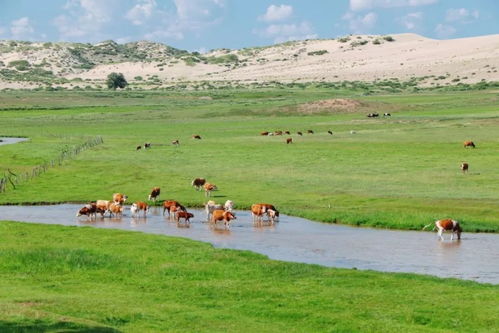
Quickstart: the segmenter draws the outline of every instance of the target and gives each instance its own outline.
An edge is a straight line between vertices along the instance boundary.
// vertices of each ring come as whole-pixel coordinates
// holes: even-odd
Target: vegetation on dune
[[[333,331],[356,332],[376,331],[383,332],[456,332],[487,331],[498,326],[498,287],[451,279],[441,279],[410,274],[395,274],[328,268],[312,265],[279,262],[251,252],[216,249],[207,244],[183,239],[112,230],[2,222],[0,228],[2,239],[0,246],[0,331],[46,331],[53,330],[107,332],[127,331],[132,332],[196,331],[211,332],[328,332]]]
[[[106,83],[108,88],[111,89],[116,90],[117,88],[121,88],[121,89],[125,88],[128,84],[123,74],[122,73],[118,73],[112,72],[114,73],[110,73],[107,77]]]
[[[1,203],[85,201],[108,198],[112,192],[126,192],[132,200],[144,200],[152,186],[160,186],[168,198],[176,199],[188,206],[201,206],[206,198],[189,186],[194,177],[205,177],[219,186],[218,201],[233,199],[239,208],[246,209],[254,202],[271,201],[285,213],[320,221],[405,229],[418,229],[438,218],[451,217],[462,221],[465,231],[499,231],[496,205],[499,186],[495,185],[498,143],[497,138],[498,99],[494,90],[463,93],[411,94],[365,96],[356,90],[309,87],[299,88],[256,90],[216,90],[197,92],[52,92],[3,92],[2,97],[4,109],[0,114],[3,135],[31,137],[29,142],[1,147],[0,171],[9,168],[15,173],[23,173],[60,155],[64,146],[80,142],[82,136],[102,136],[105,143],[85,152],[36,178],[0,195]],[[346,96],[360,103],[352,108],[328,110],[329,105],[318,102]],[[260,131],[290,130],[295,143],[286,146],[284,137],[261,137]],[[370,119],[364,115],[371,112],[383,113],[392,112],[392,118]],[[462,148],[462,141],[473,139],[478,146],[474,150]],[[470,162],[470,173],[464,176],[459,169],[461,161]],[[152,150],[136,152],[135,146],[151,141]],[[296,131],[315,130],[315,135],[296,136]],[[204,137],[200,142],[190,139],[194,133]],[[171,146],[170,141],[180,139],[180,147]],[[335,135],[326,134],[331,129]]]

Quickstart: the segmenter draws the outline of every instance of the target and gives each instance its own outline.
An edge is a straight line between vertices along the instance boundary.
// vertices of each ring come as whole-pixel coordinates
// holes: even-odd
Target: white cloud
[[[23,17],[21,18],[13,21],[12,20],[10,29],[11,33],[13,39],[29,39],[31,38],[34,31],[33,27],[31,25],[30,21],[28,17]]]
[[[438,0],[350,0],[350,10],[355,11],[367,10],[379,7],[383,8],[398,7],[414,7],[432,4],[438,2]]]
[[[125,17],[129,20],[135,25],[143,25],[152,15],[155,10],[157,10],[157,5],[155,0],[142,0],[128,11]]]
[[[456,29],[453,26],[449,25],[442,24],[438,24],[435,29],[435,31],[438,37],[443,38],[447,38],[455,34],[456,33]]]
[[[274,43],[279,43],[287,41],[295,40],[312,39],[317,38],[317,34],[314,33],[314,30],[310,23],[306,21],[301,21],[303,22],[297,24],[293,23],[287,24],[272,24],[268,26],[263,30],[256,30],[255,32],[259,34],[263,37],[273,39]]]
[[[479,12],[478,10],[470,11],[468,9],[462,8],[458,8],[460,9],[448,9],[446,13],[446,21],[448,22],[452,22],[459,21],[464,23],[468,23],[473,20],[479,18]]]
[[[288,5],[286,5],[282,4],[278,6],[274,5],[270,5],[267,9],[265,14],[258,18],[262,20],[268,22],[282,21],[288,19],[293,13],[293,7]]]
[[[423,13],[421,12],[414,12],[406,15],[402,17],[397,20],[399,22],[408,30],[415,30],[419,25],[420,24],[423,17]]]
[[[362,33],[366,33],[376,25],[378,16],[375,12],[370,12],[364,15],[357,16],[350,12],[348,12],[341,18],[348,22],[349,29],[351,33],[355,33],[357,34]]]

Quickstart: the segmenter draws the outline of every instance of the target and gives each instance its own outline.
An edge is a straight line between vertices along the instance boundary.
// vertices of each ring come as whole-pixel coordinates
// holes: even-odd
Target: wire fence
[[[103,138],[99,136],[88,140],[83,143],[71,148],[67,148],[62,151],[58,157],[42,164],[34,167],[29,171],[21,173],[16,173],[9,169],[5,172],[3,177],[0,180],[0,193],[6,192],[10,188],[15,189],[19,185],[41,175],[51,168],[62,165],[64,161],[75,157],[82,152],[93,147],[103,143]]]

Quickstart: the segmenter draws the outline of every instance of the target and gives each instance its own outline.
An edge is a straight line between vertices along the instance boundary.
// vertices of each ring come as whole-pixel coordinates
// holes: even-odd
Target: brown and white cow
[[[87,204],[79,210],[76,216],[77,217],[84,215],[90,217],[90,218],[95,217],[96,217],[97,213],[100,213],[102,216],[103,214],[105,212],[97,208],[97,204],[94,202],[90,202],[92,203]]]
[[[193,218],[194,216],[193,214],[185,211],[180,211],[176,213],[175,219],[177,222],[177,224],[180,224],[180,220],[183,219],[186,224],[190,224],[190,218]]]
[[[228,211],[223,210],[219,209],[221,210],[214,210],[212,215],[211,218],[210,222],[216,224],[218,220],[219,221],[223,221],[226,228],[230,228],[230,221],[234,219],[237,219],[235,215],[232,213]]]
[[[205,211],[207,215],[207,221],[210,221],[211,219],[212,213],[216,210],[224,210],[224,206],[223,206],[220,204],[216,204],[216,202],[212,200],[209,200],[205,205]]]
[[[466,173],[467,172],[469,168],[469,164],[465,162],[462,162],[461,167],[460,167],[463,173]]]
[[[192,138],[196,139],[201,140],[201,136],[199,135],[193,135]]]
[[[465,148],[470,147],[475,148],[475,145],[473,141],[464,141],[463,145],[464,147]]]
[[[110,209],[109,211],[110,206],[113,202],[109,200],[97,200],[96,203],[97,209],[101,214],[101,216],[104,216],[105,213],[108,212],[111,214]]]
[[[170,143],[172,143],[172,145],[177,146],[181,145],[180,144],[179,140],[177,139],[178,140],[174,140]]]
[[[144,218],[146,215],[149,207],[148,206],[145,202],[139,201],[134,203],[133,203],[130,209],[132,216],[138,215],[141,212],[139,211],[143,211]]]
[[[251,206],[251,210],[253,218],[253,222],[263,222],[263,215],[267,215],[269,221],[273,223],[278,221],[279,216],[279,212],[277,210],[274,205],[264,203],[260,203],[258,204],[254,204]]]
[[[457,239],[460,240],[461,238],[462,229],[458,221],[451,219],[443,219],[435,221],[433,230],[437,229],[439,238],[443,241],[444,240],[443,235],[442,235],[444,231],[450,231],[451,233],[451,239],[449,240],[453,240],[454,236],[454,232],[457,236]],[[423,228],[423,230],[432,225],[430,223]]]
[[[110,216],[114,215],[117,216],[122,216],[123,214],[123,206],[114,202],[110,204],[109,207]]]
[[[232,200],[227,200],[224,205],[224,210],[232,212],[233,210],[234,204]]]
[[[179,201],[171,200],[165,200],[163,203],[163,215],[165,215],[165,212],[168,212],[169,217],[171,218],[171,212],[175,213],[177,211],[186,211],[185,207],[178,202]],[[173,211],[172,208],[172,207],[174,207]]]
[[[160,192],[160,187],[153,187],[153,188],[149,196],[148,195],[148,200],[155,202],[159,197],[161,190]]]
[[[192,186],[196,188],[197,191],[201,190],[202,186],[205,185],[206,181],[206,179],[202,178],[195,178],[191,183]]]
[[[218,189],[216,185],[214,184],[209,183],[205,183],[203,187],[204,187],[205,192],[205,196],[211,196],[211,192],[213,191],[217,191]]]
[[[128,197],[126,195],[119,193],[114,193],[113,196],[113,202],[118,204],[123,205],[126,201]]]

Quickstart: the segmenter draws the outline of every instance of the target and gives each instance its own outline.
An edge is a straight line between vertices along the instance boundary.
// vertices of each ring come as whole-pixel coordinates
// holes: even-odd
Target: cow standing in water
[[[432,230],[438,229],[438,234],[439,238],[443,241],[444,240],[443,236],[443,232],[445,231],[449,231],[451,232],[451,236],[450,240],[454,240],[454,232],[457,236],[457,240],[460,240],[461,238],[462,229],[458,221],[451,219],[441,219],[443,220],[439,220],[435,221],[435,226]],[[427,224],[423,229],[423,230],[430,226],[432,224]]]

